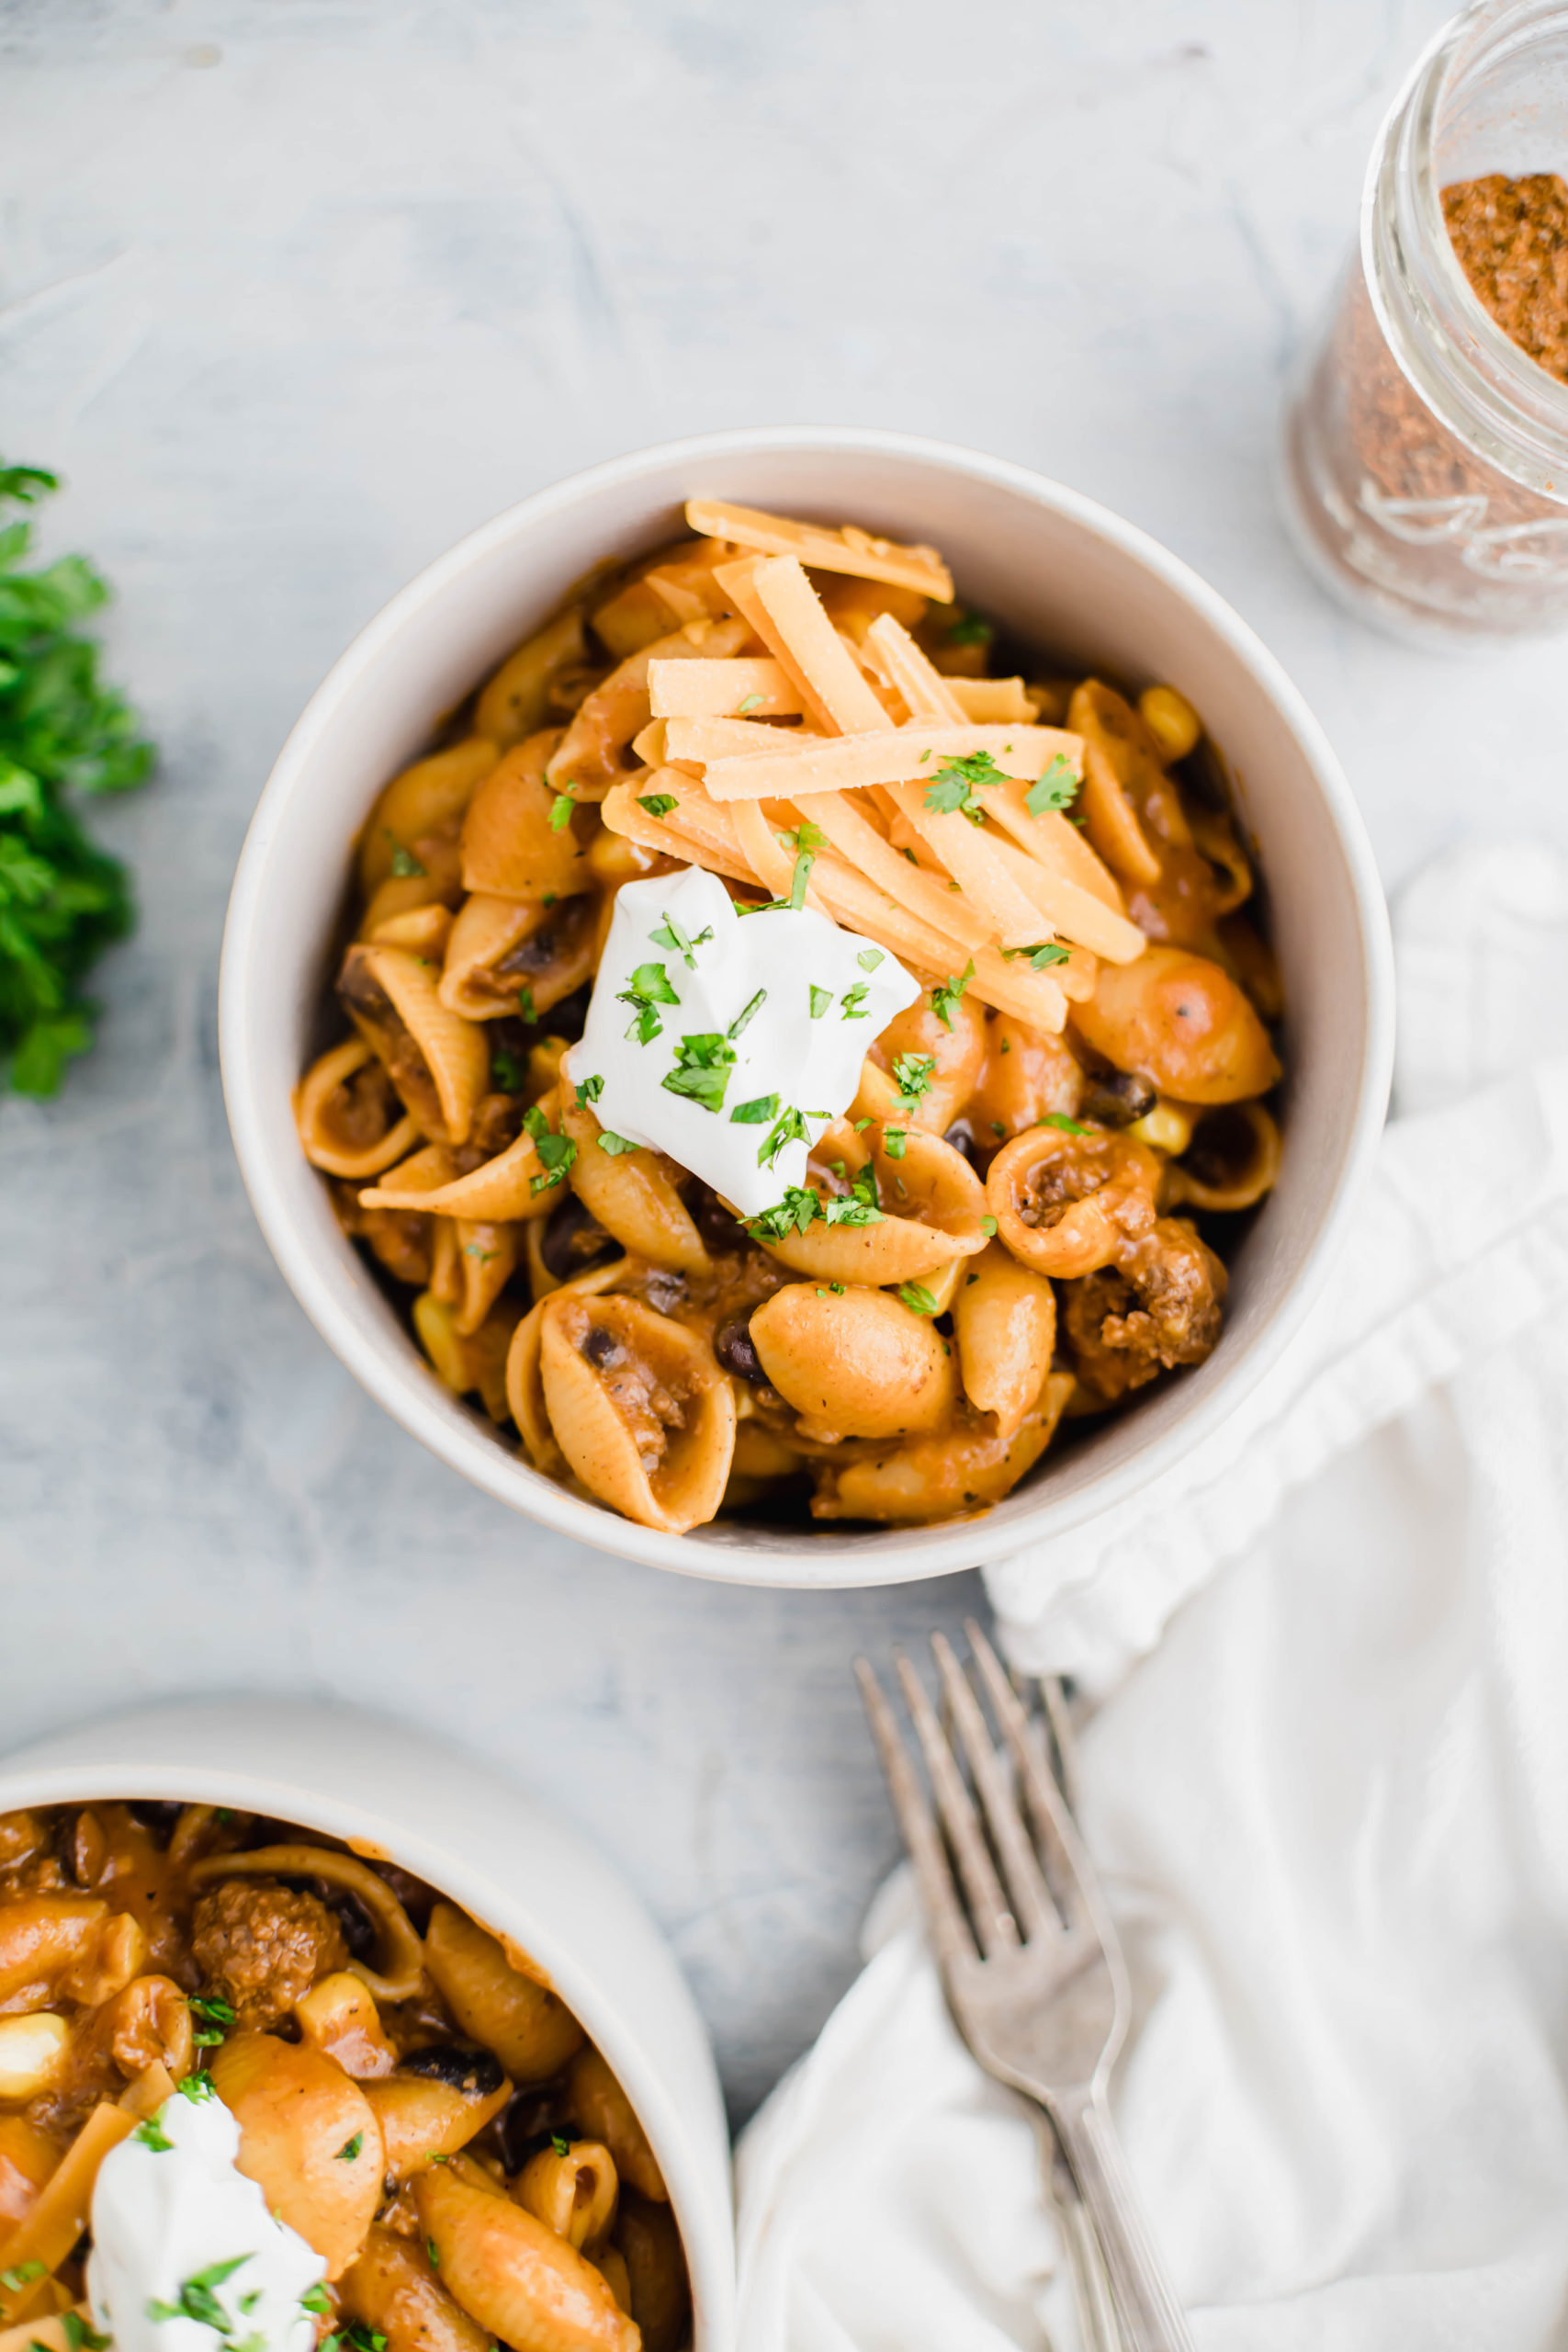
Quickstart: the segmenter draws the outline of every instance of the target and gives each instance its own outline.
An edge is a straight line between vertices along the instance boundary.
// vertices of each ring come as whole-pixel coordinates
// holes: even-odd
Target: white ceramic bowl
[[[720,1580],[810,1586],[897,1581],[947,1571],[1048,1538],[1130,1494],[1213,1429],[1257,1381],[1299,1319],[1334,1250],[1385,1108],[1393,1034],[1392,962],[1383,898],[1358,811],[1327,742],[1280,666],[1222,598],[1145,536],[1076,493],[999,459],[886,433],[801,429],[711,435],[619,458],[536,494],[469,536],[395,597],[337,662],[293,729],[262,796],[237,871],[224,946],[220,1021],[224,1082],[236,1149],[258,1218],[286,1278],[324,1337],[372,1395],[450,1465],[513,1509],[606,1551]],[[602,558],[632,556],[678,533],[682,501],[696,493],[837,522],[940,546],[966,596],[1045,651],[1133,681],[1174,683],[1196,705],[1236,777],[1244,819],[1258,842],[1288,999],[1286,1150],[1282,1176],[1234,1264],[1227,1323],[1215,1353],[1041,1468],[979,1522],[884,1532],[795,1531],[723,1521],[682,1536],[638,1528],[536,1474],[514,1443],[441,1388],[333,1218],[323,1183],[299,1153],[288,1096],[306,1061],[355,836],[376,791],[425,743],[434,724]]]
[[[668,2186],[693,2279],[695,2352],[728,2352],[734,2328],[734,2262],[728,2141],[720,2089],[705,2029],[667,1944],[631,1892],[574,1831],[517,1791],[410,1727],[353,1712],[263,1699],[151,1707],[62,1732],[0,1759],[0,1814],[25,1806],[123,1798],[212,1803],[272,1815],[343,1839],[357,1850],[395,1860],[525,1949],[542,1965],[621,2081],[643,2124]]]

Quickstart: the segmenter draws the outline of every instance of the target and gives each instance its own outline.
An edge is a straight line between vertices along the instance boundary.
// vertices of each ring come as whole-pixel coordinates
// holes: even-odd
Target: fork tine
[[[895,1651],[895,1662],[950,1846],[955,1857],[976,1939],[985,1955],[1020,1943],[1019,1928],[990,1856],[975,1806],[922,1683],[904,1653]]]
[[[930,1930],[943,1973],[959,1963],[976,1960],[975,1942],[959,1904],[937,1826],[881,1684],[868,1660],[862,1656],[854,1661],[854,1669],[903,1839],[913,1862]]]
[[[1070,1928],[1100,1926],[1092,1872],[1060,1790],[1043,1766],[1022,1708],[992,1646],[978,1624],[970,1620],[964,1627],[998,1722],[1011,1748],[1040,1835],[1050,1849],[1047,1860],[1057,1864],[1052,1883]]]
[[[938,1632],[931,1638],[947,1708],[961,1736],[994,1844],[1000,1855],[1015,1914],[1029,1936],[1060,1932],[1060,1921],[976,1696],[946,1637]]]
[[[1079,1809],[1080,1786],[1076,1737],[1060,1678],[1047,1674],[1038,1679],[1057,1767],[1055,1774],[1070,1813],[1077,1818]]]

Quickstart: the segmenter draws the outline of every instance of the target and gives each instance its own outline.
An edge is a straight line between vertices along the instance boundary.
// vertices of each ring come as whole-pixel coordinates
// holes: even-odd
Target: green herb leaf
[[[821,1018],[833,1002],[833,993],[830,989],[821,989],[813,984],[809,984],[810,1004],[810,1017],[814,1020]]]
[[[815,861],[813,854],[803,849],[796,856],[793,871],[791,889],[788,904],[791,910],[799,911],[803,910],[811,870]]]
[[[1078,792],[1079,781],[1065,755],[1058,752],[1036,782],[1031,786],[1025,795],[1025,805],[1031,814],[1036,817],[1067,808]]]
[[[981,1217],[980,1224],[982,1232],[989,1238],[994,1238],[998,1231],[998,1223],[994,1216],[987,1215]]]
[[[694,940],[678,922],[667,913],[662,925],[649,935],[652,943],[664,947],[671,953],[680,953],[688,967],[695,968],[694,948],[712,941],[714,935],[711,925]]]
[[[310,2286],[299,2299],[302,2308],[319,2315],[327,2315],[332,2311],[332,2303],[323,2282],[318,2281]]]
[[[758,1152],[759,1167],[774,1167],[779,1152],[789,1143],[795,1141],[810,1142],[809,1134],[802,1113],[793,1106],[785,1109]]]
[[[735,1124],[765,1125],[778,1114],[779,1098],[776,1091],[737,1105],[729,1114],[730,1122]]]
[[[761,693],[753,692],[743,698],[737,707],[737,717],[744,717],[761,706],[764,698]]]
[[[62,2328],[66,2339],[68,2352],[109,2352],[111,2337],[94,2329],[82,2314],[74,2311],[69,2311],[61,2314]]]
[[[1077,1137],[1087,1137],[1094,1131],[1089,1127],[1079,1124],[1066,1114],[1057,1112],[1053,1112],[1044,1114],[1041,1123]]]
[[[956,646],[985,645],[990,644],[995,633],[993,625],[977,613],[967,609],[953,620],[946,632],[949,643]]]
[[[645,796],[637,796],[637,805],[657,820],[666,818],[678,805],[677,796],[666,794],[653,794]]]
[[[605,1128],[596,1139],[598,1148],[610,1157],[627,1155],[640,1148],[635,1143]]]
[[[1010,781],[987,752],[984,751],[945,761],[928,785],[924,797],[925,807],[940,813],[960,812],[976,825],[985,823],[985,811],[976,794],[976,788]]]
[[[1070,951],[1055,943],[1043,943],[1032,947],[1007,948],[1002,951],[1006,960],[1013,960],[1027,957],[1032,969],[1039,970],[1069,961]]]
[[[427,2256],[432,2268],[439,2267],[440,2257],[437,2245],[434,2238],[427,2238],[426,2245]]]
[[[844,993],[840,1001],[841,1010],[840,1017],[844,1019],[856,1019],[869,1017],[869,1009],[866,1003],[868,992],[868,983],[859,981]]]
[[[577,1146],[573,1140],[552,1133],[547,1131],[536,1136],[536,1147],[544,1171],[533,1177],[529,1183],[532,1197],[562,1184],[577,1156]]]
[[[897,1160],[906,1158],[908,1146],[908,1131],[903,1129],[886,1128],[884,1132],[884,1148],[887,1158]]]
[[[912,1109],[933,1085],[936,1064],[935,1057],[904,1053],[895,1058],[892,1073],[904,1108]]]
[[[46,2266],[41,2260],[30,2259],[0,2271],[0,2289],[10,2294],[15,2294],[46,2275]]]
[[[352,2162],[357,2160],[363,2146],[364,2135],[361,2130],[355,2132],[336,2154],[336,2161]]]
[[[975,964],[971,957],[962,975],[953,976],[931,989],[932,1010],[951,1032],[953,1025],[953,1014],[956,1006],[975,975]]]
[[[558,834],[570,824],[576,803],[571,795],[557,791],[552,801],[549,815],[549,823],[552,832]]]
[[[175,2144],[168,2138],[156,2115],[146,2119],[136,2127],[131,2137],[154,2152],[169,2152]]]
[[[619,993],[617,1000],[633,1007],[636,1016],[626,1033],[627,1036],[637,1035],[640,1043],[647,1044],[662,1033],[662,1024],[654,1008],[659,1003],[678,1004],[680,1000],[670,980],[663,963],[648,962],[635,968],[628,989]]]
[[[177,2091],[193,2104],[209,2103],[217,2095],[210,2075],[200,2071],[185,2075],[176,2085]]]
[[[551,2133],[551,2148],[558,2158],[564,2158],[570,2154],[570,2143],[564,2136],[558,2133]]]
[[[501,1091],[512,1093],[519,1092],[525,1082],[525,1069],[518,1059],[505,1046],[491,1048],[491,1069],[492,1084]]]
[[[759,989],[752,997],[729,1028],[728,1034],[730,1039],[736,1039],[742,1034],[765,1001],[767,993],[766,989]]]
[[[856,960],[861,967],[868,972],[874,970],[885,958],[884,951],[874,948],[869,948],[858,953]]]
[[[683,1036],[677,1046],[676,1067],[661,1080],[664,1090],[696,1102],[704,1109],[716,1114],[722,1106],[730,1069],[738,1059],[733,1047],[721,1033],[699,1033]]]
[[[786,1188],[783,1200],[752,1218],[745,1220],[748,1231],[760,1240],[781,1240],[795,1233],[806,1233],[821,1213],[822,1204],[818,1193],[809,1188],[791,1186]]]
[[[391,844],[390,870],[395,878],[424,878],[427,875],[427,869],[412,851],[397,841],[388,829],[383,829],[386,838]]]
[[[913,1312],[921,1316],[933,1316],[941,1311],[937,1301],[929,1289],[918,1283],[907,1282],[899,1285],[898,1295],[903,1304]]]
[[[594,1074],[577,1084],[575,1091],[577,1107],[581,1108],[597,1102],[602,1094],[604,1083],[604,1075]]]

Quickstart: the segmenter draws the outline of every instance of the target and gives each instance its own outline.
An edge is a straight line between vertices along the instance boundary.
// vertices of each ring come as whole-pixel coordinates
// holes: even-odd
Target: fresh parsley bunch
[[[28,522],[0,524],[0,1088],[43,1098],[57,1092],[68,1060],[92,1045],[96,1006],[81,992],[81,981],[105,948],[133,928],[134,908],[124,865],[94,844],[73,809],[69,795],[119,793],[146,780],[155,756],[129,702],[98,677],[98,650],[81,625],[108,600],[108,587],[85,559],[72,554],[31,571],[22,569],[32,538]],[[39,469],[0,465],[0,508],[31,505],[59,487],[56,477]]]

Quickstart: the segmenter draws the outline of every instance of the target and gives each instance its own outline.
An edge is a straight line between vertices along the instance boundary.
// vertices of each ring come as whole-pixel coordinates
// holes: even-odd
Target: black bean
[[[559,2131],[565,2113],[561,2086],[544,2086],[517,2090],[496,2120],[495,2127],[502,2161],[508,2175],[518,2173],[532,2155],[549,2144],[552,2137]]]
[[[976,1160],[976,1147],[973,1130],[967,1118],[961,1117],[953,1122],[944,1133],[943,1140],[960,1152],[972,1163]]]
[[[184,1808],[180,1803],[164,1801],[130,1801],[128,1810],[140,1824],[152,1832],[161,1848],[166,1849]]]
[[[590,979],[553,1006],[542,1019],[551,1035],[571,1043],[579,1041],[584,1033],[592,983]]]
[[[748,1316],[738,1316],[728,1319],[716,1331],[714,1341],[714,1351],[721,1365],[728,1372],[752,1385],[767,1385],[767,1377],[750,1333]]]
[[[541,1244],[541,1257],[548,1272],[562,1283],[615,1256],[620,1245],[594,1219],[578,1195],[567,1191],[547,1217]]]
[[[1133,1072],[1109,1071],[1090,1080],[1083,1097],[1081,1114],[1084,1119],[1110,1127],[1124,1128],[1145,1115],[1155,1107],[1156,1093],[1149,1080]]]
[[[481,2098],[493,2094],[503,2081],[503,2071],[498,2057],[479,2045],[467,2043],[431,2044],[408,2053],[400,2060],[400,2071],[435,2080],[468,2096]]]
[[[623,1351],[613,1332],[604,1326],[593,1324],[590,1329],[582,1343],[581,1351],[588,1362],[597,1368],[604,1369],[619,1361]]]
[[[738,1252],[748,1247],[749,1238],[742,1224],[723,1206],[715,1192],[705,1184],[695,1190],[689,1206],[702,1239],[710,1252],[717,1254]]]

